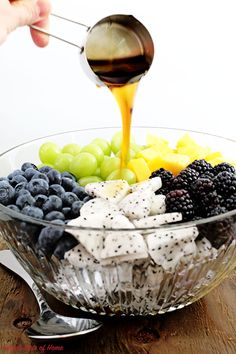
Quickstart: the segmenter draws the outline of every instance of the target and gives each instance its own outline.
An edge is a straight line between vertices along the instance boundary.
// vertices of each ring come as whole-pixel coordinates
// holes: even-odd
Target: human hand
[[[48,19],[50,11],[51,10],[49,0],[0,0],[0,45],[4,42],[9,34],[17,28],[21,26],[29,25],[33,24],[39,27],[47,28],[48,24]],[[48,36],[30,28],[32,38],[35,44],[40,47],[45,47],[48,43]]]

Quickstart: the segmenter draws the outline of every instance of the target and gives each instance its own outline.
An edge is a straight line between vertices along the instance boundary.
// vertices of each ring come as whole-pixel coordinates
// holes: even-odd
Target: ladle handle
[[[4,250],[0,251],[0,264],[9,269],[17,275],[21,277],[28,285],[33,292],[35,296],[39,306],[41,310],[45,308],[45,307],[44,303],[46,303],[40,291],[30,276],[21,265],[13,254],[10,250]]]
[[[47,35],[54,38],[59,40],[76,47],[82,50],[82,47],[75,43],[67,40],[63,38],[49,32],[43,28],[39,27],[35,25],[30,25],[29,27],[39,32]],[[59,15],[51,13],[50,15],[57,18],[61,20],[67,21],[75,24],[86,28],[87,30],[87,32],[90,28],[90,27],[82,23],[78,22],[74,20],[69,19]]]

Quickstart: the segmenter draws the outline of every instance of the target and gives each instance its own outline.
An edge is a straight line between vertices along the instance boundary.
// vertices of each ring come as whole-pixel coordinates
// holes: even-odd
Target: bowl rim
[[[236,209],[215,216],[182,222],[174,223],[163,225],[156,227],[127,229],[127,228],[112,229],[106,228],[81,227],[65,224],[60,224],[50,221],[43,220],[28,216],[16,211],[12,210],[1,204],[0,205],[0,212],[1,212],[11,218],[16,219],[21,222],[28,222],[28,223],[40,226],[61,228],[68,232],[69,230],[74,231],[79,230],[84,231],[122,232],[123,231],[128,232],[139,231],[141,232],[146,231],[155,232],[155,230],[175,230],[184,228],[193,227],[218,221],[236,215]],[[27,141],[19,144],[13,147],[8,149],[0,154],[0,158],[17,149],[31,143],[39,141],[44,139],[51,138],[57,136],[81,132],[89,131],[93,130],[100,131],[107,129],[121,129],[121,126],[107,126],[105,127],[94,127],[84,128],[51,134]],[[137,125],[130,128],[141,129],[158,129],[174,131],[182,131],[182,132],[198,134],[225,140],[236,144],[236,140],[218,135],[209,133],[182,128],[178,128],[141,125]]]

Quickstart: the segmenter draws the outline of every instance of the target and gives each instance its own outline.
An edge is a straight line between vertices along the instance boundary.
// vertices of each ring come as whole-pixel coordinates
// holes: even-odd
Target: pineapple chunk
[[[236,168],[236,161],[234,160],[228,160],[227,162],[229,163]]]
[[[222,158],[224,157],[222,156],[221,152],[217,151],[218,152],[213,152],[209,154],[205,157],[205,160],[208,162],[215,159]]]
[[[203,159],[208,155],[212,152],[211,151],[210,148],[206,147],[203,147],[196,144],[197,145],[179,147],[177,150],[177,153],[183,154],[189,156],[191,161],[197,160],[199,159]]]
[[[174,150],[168,145],[162,145],[162,146],[155,144],[157,145],[152,145],[151,147],[157,151],[157,152],[161,154],[165,154],[174,152]]]
[[[147,148],[139,152],[137,155],[138,159],[140,157],[144,159],[144,160],[148,162],[152,160],[158,156],[159,154],[155,148],[153,147],[149,147],[151,148]]]
[[[188,134],[190,133],[185,133],[178,141],[176,145],[176,147],[177,149],[188,146],[188,147],[191,146],[196,146],[197,144],[195,140]]]
[[[138,182],[140,182],[146,180],[150,177],[151,173],[146,161],[142,158],[138,158],[130,160],[127,166],[127,167],[135,173]]]
[[[165,155],[160,155],[148,163],[148,166],[151,171],[152,172],[162,167],[170,171],[175,175],[179,174],[179,173],[182,169],[186,168],[188,164],[190,164],[191,161],[189,156],[183,154],[173,153],[169,153]]]
[[[168,146],[169,142],[166,140],[153,134],[149,133],[147,133],[146,140],[147,147],[148,146],[156,145],[161,146]]]
[[[215,158],[207,161],[213,166],[213,167],[225,161],[223,157],[217,157]]]

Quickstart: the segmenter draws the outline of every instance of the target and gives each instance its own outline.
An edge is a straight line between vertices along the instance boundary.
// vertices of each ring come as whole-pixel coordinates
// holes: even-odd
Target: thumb
[[[9,25],[11,30],[13,30],[19,26],[30,25],[36,22],[40,19],[40,8],[37,4],[37,0],[18,0],[11,2],[12,16],[11,22]]]

